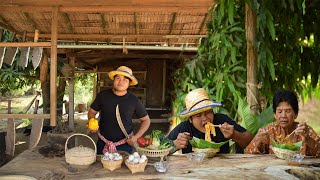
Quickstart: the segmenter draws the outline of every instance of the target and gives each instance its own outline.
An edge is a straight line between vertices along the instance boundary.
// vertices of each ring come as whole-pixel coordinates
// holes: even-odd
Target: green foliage
[[[258,59],[257,76],[258,80],[263,87],[258,91],[260,95],[266,97],[270,104],[272,100],[273,94],[277,89],[287,89],[294,90],[304,98],[310,97],[314,95],[318,98],[320,97],[320,88],[319,84],[320,70],[319,66],[320,62],[319,27],[316,23],[320,21],[320,1],[307,1],[303,0],[291,1],[262,1],[254,0],[240,1],[229,0],[225,1],[218,1],[211,13],[211,21],[208,25],[208,37],[201,40],[198,49],[198,54],[196,59],[186,61],[185,66],[176,72],[175,100],[173,106],[176,110],[176,112],[180,112],[184,106],[184,97],[191,90],[202,87],[208,91],[212,99],[218,101],[223,102],[225,110],[227,110],[229,115],[237,119],[240,108],[246,113],[239,115],[248,120],[243,123],[255,132],[263,123],[258,125],[253,123],[254,117],[249,114],[250,109],[244,105],[244,97],[246,94],[246,40],[244,26],[245,28],[245,3],[248,3],[251,8],[256,12],[257,20],[257,30],[256,35],[257,41],[254,45],[257,51],[257,61]]]
[[[74,84],[75,84],[74,92],[74,96],[75,104],[84,103],[92,103],[93,99],[92,101],[93,83],[95,81],[93,81],[95,74],[76,74],[75,76],[75,80]],[[69,90],[68,92],[69,87],[69,83],[66,88],[66,90],[67,90],[65,94],[68,96],[69,96]]]
[[[270,106],[266,109],[265,109],[260,113],[258,115],[254,115],[251,113],[249,104],[244,100],[240,98],[239,99],[238,109],[237,113],[238,113],[241,120],[241,121],[240,125],[246,129],[254,135],[257,133],[260,128],[264,127],[270,123],[273,122],[274,118],[274,114],[272,108],[272,106]]]
[[[179,113],[182,109],[185,95],[190,91],[200,87],[205,89],[209,94],[211,99],[219,102],[223,102],[224,106],[228,109],[228,114],[235,114],[238,97],[245,93],[246,74],[245,70],[246,64],[244,55],[246,51],[244,42],[245,36],[244,23],[238,16],[244,8],[238,8],[244,6],[235,6],[236,1],[229,0],[231,1],[220,1],[212,12],[212,20],[208,25],[209,29],[208,34],[208,38],[201,40],[198,52],[198,56],[195,60],[187,61],[186,62],[185,66],[177,71],[175,76],[176,78],[175,97],[177,97],[172,105]],[[215,108],[215,112],[221,111],[223,109]]]
[[[272,141],[272,146],[275,147],[279,148],[284,149],[295,151],[298,151],[300,148],[302,144],[302,141],[297,142],[293,144],[283,143],[278,143],[273,140]]]
[[[11,95],[15,94],[16,91],[18,91],[23,88],[29,86],[33,86],[38,83],[35,81],[38,79],[34,78],[39,75],[39,71],[34,70],[31,62],[30,61],[28,65],[29,66],[24,69],[17,64],[19,64],[20,56],[20,50],[19,50],[13,62],[12,66],[8,65],[4,63],[3,62],[2,67],[0,70],[0,93],[4,95]],[[11,36],[10,32],[4,29],[2,38],[2,42],[8,42]]]

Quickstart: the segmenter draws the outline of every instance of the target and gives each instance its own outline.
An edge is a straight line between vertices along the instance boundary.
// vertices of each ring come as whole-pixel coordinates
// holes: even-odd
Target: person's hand
[[[257,135],[258,143],[259,144],[263,143],[264,144],[269,144],[269,137],[270,135],[268,131],[262,128],[261,127],[258,131]]]
[[[176,149],[182,149],[187,147],[190,137],[190,133],[186,132],[182,133],[179,133],[176,140],[173,141],[175,145]]]
[[[87,135],[89,130],[91,133],[96,133],[97,132],[99,128],[93,130],[89,128],[89,127],[88,123],[86,126],[88,131],[87,130]]]
[[[229,124],[225,122],[224,123],[219,125],[219,127],[225,138],[230,139],[231,139],[234,134],[234,126]]]
[[[134,135],[130,136],[126,141],[130,146],[134,146],[134,145],[137,141],[138,137],[137,137]]]
[[[309,136],[309,132],[308,134],[309,130],[308,127],[305,122],[300,122],[302,123],[299,123],[297,128],[295,129],[295,133],[296,135],[300,135],[303,141],[307,139]]]

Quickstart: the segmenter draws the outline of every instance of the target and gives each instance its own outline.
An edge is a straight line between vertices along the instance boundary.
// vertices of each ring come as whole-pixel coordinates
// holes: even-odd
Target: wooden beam
[[[49,42],[4,42],[6,43],[2,42],[0,43],[0,47],[50,47],[51,45],[51,43]]]
[[[23,119],[27,118],[34,119],[44,119],[42,118],[46,119],[50,118],[50,114],[0,114],[0,118],[12,118]]]
[[[136,0],[119,0],[115,1],[97,0],[88,1],[82,0],[71,0],[73,1],[59,0],[52,1],[34,0],[30,1],[24,0],[1,0],[0,4],[12,6],[36,5],[41,6],[95,6],[112,6],[116,4],[116,5],[125,6],[141,6],[152,5],[155,7],[163,5],[170,6],[178,6],[182,7],[197,6],[195,7],[210,6],[214,1],[212,0],[185,0],[181,1],[171,0],[150,0],[146,1]]]
[[[140,20],[138,15],[135,11],[134,15],[135,27],[135,34],[138,35],[140,34],[140,30],[139,25],[140,27],[140,21],[139,23]],[[141,44],[139,42],[139,38],[136,38],[136,39],[137,44]]]
[[[65,21],[68,31],[68,33],[72,33],[73,35],[73,30],[72,25],[70,21],[70,19],[67,13],[62,13],[62,15]]]
[[[196,39],[205,37],[208,35],[152,35],[144,34],[146,35],[141,34],[137,35],[128,35],[122,34],[124,35],[106,34],[58,34],[58,39],[76,39],[74,38],[93,39],[109,38],[111,39],[115,38],[122,39],[123,37],[127,39],[128,38],[146,38],[151,39],[149,38],[156,39],[162,39],[160,38],[169,39]],[[39,38],[50,38],[51,36],[51,34],[39,34]],[[27,37],[32,37],[35,35],[32,33],[27,33]]]
[[[58,14],[59,8],[56,6],[52,8],[52,14],[51,33],[51,54],[50,73],[50,125],[52,126],[56,126],[57,120],[57,88],[56,83],[57,85],[57,47],[58,27]]]
[[[29,14],[30,13],[25,12],[23,13],[27,19],[28,23],[31,24],[32,28],[33,26],[33,30],[34,32],[37,28],[38,29],[35,22],[33,20]]]
[[[109,59],[107,58],[114,59],[125,59],[140,58],[142,57],[146,59],[175,59],[182,58],[180,59],[191,58],[195,58],[196,54],[197,53],[189,54],[185,54],[181,55],[176,53],[174,54],[162,54],[164,53],[158,54],[139,53],[137,54],[132,53],[126,54],[119,53],[113,54],[108,54],[108,56],[103,53],[99,54],[97,53],[96,55],[92,54],[91,55],[79,54],[74,56],[78,58],[77,59],[79,62],[81,57],[81,59],[84,59],[85,57],[86,61],[90,61],[90,58],[96,58]],[[92,65],[90,64],[90,66],[94,66]]]
[[[107,33],[106,28],[106,22],[104,17],[104,13],[102,13],[100,14],[101,18],[101,24],[104,35],[105,34]]]
[[[159,12],[174,13],[172,12],[187,13],[207,13],[211,5],[207,6],[187,6],[161,5],[157,6],[153,5],[143,6],[132,6],[128,5],[122,6],[118,5],[104,6],[94,6],[90,5],[86,6],[84,5],[78,6],[64,6],[60,7],[59,12],[62,13],[98,13],[121,12],[126,12],[124,13],[131,12],[151,12],[149,13]],[[16,12],[30,12],[30,9],[32,9],[32,12],[39,13],[50,12],[51,7],[49,6],[40,6],[36,5],[32,6],[16,6],[0,5],[0,11],[4,13],[11,12],[9,13]]]

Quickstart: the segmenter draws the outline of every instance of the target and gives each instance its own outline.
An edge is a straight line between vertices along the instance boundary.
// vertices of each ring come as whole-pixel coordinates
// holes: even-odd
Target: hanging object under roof
[[[15,57],[18,51],[18,48],[16,47],[7,47],[5,53],[4,57],[3,62],[9,65],[12,65],[14,60],[15,60]]]
[[[43,50],[43,47],[35,47],[34,49],[33,47],[32,54],[32,63],[35,70],[39,65],[42,57]]]

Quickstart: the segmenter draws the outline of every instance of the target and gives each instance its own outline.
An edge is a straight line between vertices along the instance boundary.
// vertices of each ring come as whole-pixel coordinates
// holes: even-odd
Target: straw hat
[[[137,85],[138,83],[137,79],[133,76],[132,71],[131,69],[125,66],[121,66],[117,68],[117,70],[109,72],[109,74],[108,75],[111,80],[114,80],[114,76],[117,75],[122,75],[127,77],[131,80],[129,85],[132,86]]]
[[[222,104],[219,102],[215,102],[210,100],[208,93],[202,88],[199,88],[189,92],[185,98],[185,100],[186,108],[179,113],[180,117],[185,118],[189,117],[193,115],[198,114],[202,112],[206,111],[213,108],[217,106],[221,106]]]

